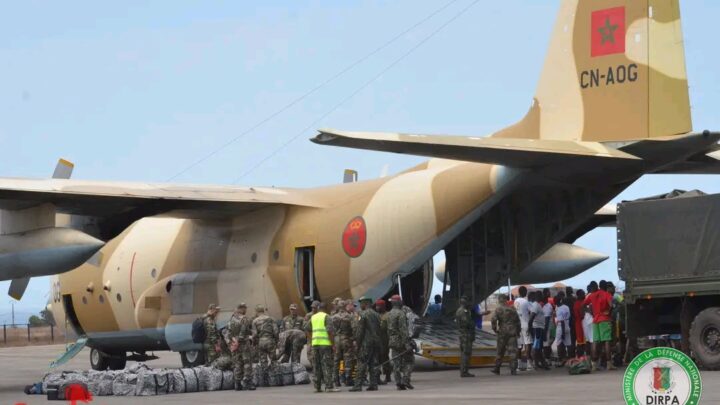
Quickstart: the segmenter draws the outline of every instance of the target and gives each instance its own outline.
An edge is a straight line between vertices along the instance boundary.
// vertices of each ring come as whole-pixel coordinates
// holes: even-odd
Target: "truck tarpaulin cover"
[[[618,208],[617,220],[619,243],[618,242],[619,271],[621,279],[633,282],[649,282],[703,276],[717,276],[720,272],[720,194],[710,195],[699,195],[695,192],[664,199],[628,202],[620,204]]]

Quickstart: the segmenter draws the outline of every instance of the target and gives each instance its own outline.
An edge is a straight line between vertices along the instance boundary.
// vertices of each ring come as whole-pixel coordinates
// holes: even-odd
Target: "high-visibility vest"
[[[330,346],[331,344],[325,323],[327,314],[323,312],[319,312],[311,317],[312,337],[311,346]]]

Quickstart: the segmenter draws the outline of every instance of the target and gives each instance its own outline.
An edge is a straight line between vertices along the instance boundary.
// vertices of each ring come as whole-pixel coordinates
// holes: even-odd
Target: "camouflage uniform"
[[[389,312],[386,312],[380,315],[381,322],[380,335],[380,341],[381,341],[379,357],[379,363],[383,364],[382,367],[382,371],[385,376],[385,381],[388,382],[390,381],[390,377],[392,373],[392,365],[389,360],[389,353],[388,324],[388,320]]]
[[[306,342],[307,344],[307,351],[306,349],[307,358],[311,365],[314,364],[314,359],[313,348],[310,342]],[[306,314],[304,318],[304,328],[307,332],[309,327],[311,330],[310,323],[310,319],[315,313],[311,311]]]
[[[254,389],[254,384],[252,370],[252,358],[253,354],[252,343],[252,322],[248,316],[235,313],[230,319],[225,330],[225,342],[231,346],[233,338],[239,342],[237,350],[231,353],[234,376],[236,387],[242,387],[246,389]]]
[[[282,332],[287,334],[284,344],[280,349],[283,351],[283,355],[280,361],[285,362],[299,363],[302,350],[307,341],[304,333],[300,334],[293,334],[288,332],[295,330],[302,332],[305,321],[302,317],[289,315],[283,318],[282,327]]]
[[[357,342],[358,352],[357,354],[358,360],[357,374],[354,383],[356,389],[361,388],[363,382],[369,372],[369,389],[377,389],[379,373],[378,367],[378,357],[381,346],[380,331],[380,317],[377,312],[369,308],[359,312],[355,325],[355,341]]]
[[[356,357],[353,334],[353,315],[342,309],[337,314],[332,317],[333,327],[335,333],[334,374],[334,382],[339,385],[340,379],[339,372],[340,362],[343,361],[344,365],[344,380],[346,383],[352,379],[352,370],[355,365]]]
[[[410,382],[411,375],[414,362],[414,353],[411,348],[409,343],[410,337],[408,331],[408,321],[406,313],[400,308],[393,308],[388,314],[387,323],[388,321],[388,341],[391,352],[395,381],[398,386],[407,386]]]
[[[455,321],[458,328],[461,359],[460,360],[460,369],[461,375],[466,376],[469,374],[469,366],[472,353],[472,345],[475,340],[476,326],[472,311],[465,307],[460,306],[457,310],[455,316]]]
[[[497,351],[495,371],[498,373],[504,357],[507,354],[511,359],[510,365],[511,371],[514,375],[517,368],[517,338],[521,330],[520,320],[517,312],[513,306],[501,305],[495,311],[491,319],[492,328],[497,334]]]
[[[262,313],[254,319],[252,323],[252,327],[253,333],[257,342],[257,353],[259,357],[258,366],[261,371],[261,375],[264,375],[268,372],[273,372],[277,370],[277,362],[276,349],[278,333],[278,328],[274,319],[265,313]]]
[[[210,365],[210,367],[216,368],[224,371],[232,369],[233,363],[231,353],[228,345],[226,345],[224,339],[219,339],[221,350],[217,357]]]
[[[206,336],[204,344],[206,365],[209,365],[219,357],[219,353],[215,349],[220,337],[217,328],[216,324],[215,319],[207,315],[203,319],[204,329],[205,327]]]

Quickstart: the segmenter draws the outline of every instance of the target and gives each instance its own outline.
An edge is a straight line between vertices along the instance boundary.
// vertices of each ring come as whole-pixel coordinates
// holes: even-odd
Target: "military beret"
[[[359,302],[371,302],[374,300],[371,298],[366,296],[362,296],[358,301]]]

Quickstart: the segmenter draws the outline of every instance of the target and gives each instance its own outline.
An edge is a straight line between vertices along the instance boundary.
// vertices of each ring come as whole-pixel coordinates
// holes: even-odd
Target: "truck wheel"
[[[109,366],[109,358],[102,353],[98,350],[92,347],[90,354],[90,361],[92,369],[98,371],[102,371],[106,370]]]
[[[109,357],[108,360],[109,370],[122,370],[125,368],[127,361],[127,357],[125,352],[117,354],[113,354],[113,357]]]
[[[205,363],[205,357],[204,352],[199,350],[189,351],[180,352],[181,360],[182,364],[184,368],[192,368],[204,365]]]
[[[696,361],[709,370],[713,370],[720,369],[720,308],[712,307],[704,310],[699,313],[692,322],[689,339],[690,347],[695,356]]]

